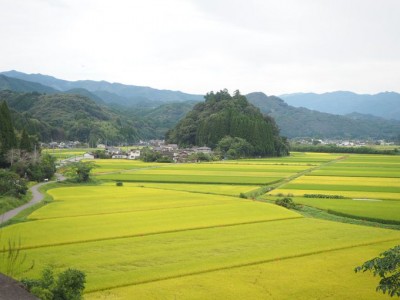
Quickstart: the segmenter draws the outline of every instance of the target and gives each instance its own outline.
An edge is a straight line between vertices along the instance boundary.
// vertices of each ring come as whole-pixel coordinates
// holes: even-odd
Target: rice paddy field
[[[400,231],[341,223],[305,217],[297,212],[270,203],[240,198],[239,193],[250,193],[272,182],[279,186],[262,197],[270,199],[277,198],[276,194],[291,192],[297,201],[326,210],[335,209],[347,214],[398,221],[400,199],[395,197],[399,183],[397,177],[383,176],[375,177],[362,175],[336,176],[328,173],[337,168],[353,172],[377,167],[382,172],[397,163],[397,157],[363,156],[346,156],[327,154],[295,153],[290,157],[279,159],[262,159],[193,164],[148,164],[134,161],[112,160],[96,161],[95,178],[103,180],[99,185],[61,186],[48,191],[53,201],[30,214],[27,221],[4,227],[1,233],[3,242],[13,238],[21,240],[22,252],[30,260],[35,260],[35,268],[22,276],[37,277],[43,266],[50,265],[59,271],[69,267],[83,270],[87,276],[84,299],[386,299],[386,295],[375,292],[378,280],[370,274],[354,274],[355,267],[400,243]],[[358,201],[352,198],[334,199],[304,198],[303,191],[321,194],[327,194],[325,188],[340,195],[344,192],[360,193]],[[378,193],[374,202],[369,193]],[[116,180],[123,181],[123,186],[116,186]]]
[[[191,164],[152,164],[133,161],[120,161],[108,160],[106,163],[101,160],[95,160],[98,167],[94,171],[98,179],[107,180],[115,180],[131,182],[155,182],[170,183],[215,184],[250,185],[265,185],[273,183],[289,177],[300,172],[306,171],[327,161],[338,158],[338,156],[315,154],[309,157],[300,154],[292,157],[278,159],[262,160],[244,160],[232,162],[228,161],[224,162]]]
[[[268,199],[277,199],[270,196],[286,195],[293,196],[295,202],[350,216],[375,220],[391,223],[400,224],[400,156],[366,155],[349,155],[345,159],[339,160],[334,163],[325,165],[291,181],[270,192],[265,198]],[[345,199],[313,198],[305,198],[304,195],[334,195],[343,197]]]
[[[55,148],[53,149],[43,149],[42,151],[43,153],[47,153],[57,158],[58,159],[65,159],[77,156],[80,156],[87,152],[89,152],[97,149],[87,148],[77,148],[61,149]]]

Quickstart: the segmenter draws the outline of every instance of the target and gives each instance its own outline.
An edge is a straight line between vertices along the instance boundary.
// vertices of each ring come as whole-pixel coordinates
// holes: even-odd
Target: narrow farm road
[[[23,205],[13,209],[0,215],[0,224],[1,224],[7,221],[15,216],[22,211],[40,202],[44,197],[44,196],[39,190],[40,187],[49,183],[53,182],[55,181],[51,181],[47,182],[42,182],[35,185],[30,188],[30,190],[32,193],[32,199],[27,203]],[[66,179],[63,175],[56,173],[57,180],[61,181]]]
[[[319,169],[328,165],[333,164],[339,161],[344,160],[348,158],[348,154],[343,156],[339,157],[330,161],[326,162],[311,168],[305,170],[295,174],[287,178],[285,178],[275,183],[270,186],[271,187],[270,191],[277,189],[286,184],[306,174]]]

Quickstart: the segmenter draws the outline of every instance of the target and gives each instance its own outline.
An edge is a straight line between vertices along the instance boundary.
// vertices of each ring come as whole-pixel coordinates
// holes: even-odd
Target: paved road
[[[44,197],[44,196],[38,189],[42,186],[49,183],[55,181],[48,181],[50,182],[45,182],[39,183],[31,187],[30,189],[32,193],[32,199],[27,203],[21,206],[11,210],[5,213],[0,215],[0,224],[1,224],[7,221],[15,216],[22,211],[40,202]],[[64,180],[66,179],[63,175],[59,174],[56,174],[57,179],[60,180]]]

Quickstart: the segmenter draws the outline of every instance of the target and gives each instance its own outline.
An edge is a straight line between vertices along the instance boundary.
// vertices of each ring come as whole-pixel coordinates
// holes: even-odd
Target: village
[[[82,155],[81,158],[86,159],[104,158],[115,159],[123,159],[132,160],[141,159],[144,153],[154,153],[156,157],[161,158],[165,162],[173,162],[177,163],[186,162],[195,162],[199,160],[199,157],[209,157],[213,155],[213,152],[210,147],[201,147],[181,148],[176,144],[165,144],[165,140],[152,140],[148,141],[140,141],[138,144],[130,146],[109,146],[105,144],[99,144],[94,148]],[[61,142],[60,143],[54,142],[47,144],[41,144],[42,148],[52,149],[56,151],[61,149],[65,149],[81,147],[83,148],[86,146],[77,141],[73,142]],[[73,156],[72,160],[76,160],[78,158]]]

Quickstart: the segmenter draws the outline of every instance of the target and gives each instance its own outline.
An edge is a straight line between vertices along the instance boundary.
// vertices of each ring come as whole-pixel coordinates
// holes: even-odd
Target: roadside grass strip
[[[30,219],[41,219],[66,217],[105,214],[151,210],[174,208],[226,204],[232,204],[236,202],[241,202],[236,198],[213,195],[206,195],[168,190],[145,188],[126,183],[121,187],[117,187],[114,182],[112,185],[106,184],[99,186],[73,187],[69,187],[53,189],[47,192],[53,197],[54,201],[30,215]]]
[[[400,241],[400,232],[396,231],[337,223],[312,219],[301,218],[297,219],[286,220],[184,231],[120,239],[114,239],[50,247],[31,249],[21,252],[40,265],[53,265],[56,269],[68,267],[77,268],[87,273],[87,292],[162,280],[176,277],[253,265],[299,257],[303,257],[341,249],[350,249],[355,247],[391,241],[395,244]],[[37,268],[23,275],[30,277],[39,274]],[[48,238],[54,235],[49,233]]]
[[[146,299],[150,300],[163,299],[207,299],[211,300],[230,299],[297,299],[301,300],[318,299],[346,300],[361,299],[388,299],[387,295],[375,292],[374,288],[377,284],[377,278],[368,273],[355,274],[353,268],[365,261],[394,246],[393,242],[375,244],[299,257],[242,267],[220,270],[211,272],[136,285],[133,285],[85,294],[85,300],[100,299]]]
[[[191,184],[177,183],[179,184],[171,183],[160,183],[138,182],[125,182],[122,184],[126,187],[138,187],[151,188],[165,190],[172,190],[192,192],[196,193],[211,194],[227,195],[232,196],[238,196],[242,193],[247,193],[260,188],[260,186],[248,185],[234,185],[212,184]],[[115,182],[106,182],[102,185],[107,186],[115,186]]]
[[[207,205],[199,206],[149,210],[133,212],[92,215],[39,220],[12,225],[3,229],[2,236],[2,242],[15,237],[20,237],[22,244],[22,248],[29,248],[42,247],[74,243],[82,243],[90,241],[124,238],[161,233],[214,227],[229,226],[237,224],[243,224],[273,221],[281,219],[302,218],[300,214],[285,209],[275,205],[247,200],[242,200],[238,198],[234,201],[217,205]]]

